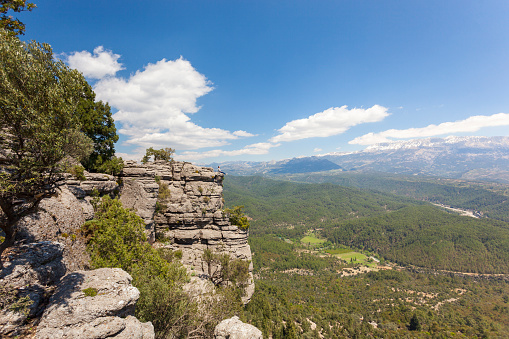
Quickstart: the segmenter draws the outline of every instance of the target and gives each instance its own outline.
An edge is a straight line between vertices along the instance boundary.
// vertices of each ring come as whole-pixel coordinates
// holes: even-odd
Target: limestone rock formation
[[[252,325],[244,323],[236,316],[232,317],[233,318],[223,320],[222,322],[217,325],[214,331],[214,338],[217,339],[263,339],[262,333],[259,329]]]
[[[211,168],[200,167],[184,162],[171,162],[159,161],[140,164],[133,161],[126,161],[122,175],[123,183],[121,190],[121,200],[125,207],[135,208],[146,223],[150,234],[155,234],[159,246],[163,246],[176,250],[182,250],[182,262],[193,270],[199,276],[206,276],[208,272],[208,266],[202,257],[204,249],[209,249],[215,253],[228,253],[232,258],[252,261],[250,248],[247,242],[248,232],[231,224],[228,217],[223,212],[222,183],[224,175],[216,172]],[[250,267],[250,278],[244,302],[248,302],[254,291],[251,262]]]
[[[15,336],[24,331],[28,317],[32,318],[38,316],[47,294],[51,291],[52,286],[67,272],[62,258],[64,247],[61,243],[44,242],[25,244],[11,248],[4,256],[4,267],[0,272],[0,303],[7,303],[0,310],[0,338],[6,335]]]
[[[65,276],[60,283],[51,298],[38,326],[36,334],[36,339],[81,338],[134,338],[145,339],[154,338],[154,329],[151,323],[141,323],[133,316],[135,304],[139,297],[139,291],[131,285],[132,277],[120,268],[103,268],[91,271],[76,271]]]
[[[85,172],[86,181],[74,180],[69,174],[65,179],[65,184],[61,185],[54,196],[43,199],[39,205],[38,211],[25,217],[17,223],[18,231],[17,239],[25,242],[56,241],[64,244],[63,262],[69,271],[87,268],[89,257],[79,231],[84,222],[94,217],[93,207],[90,203],[92,193],[95,189],[101,194],[112,194],[119,188],[113,176],[105,174],[98,174]]]

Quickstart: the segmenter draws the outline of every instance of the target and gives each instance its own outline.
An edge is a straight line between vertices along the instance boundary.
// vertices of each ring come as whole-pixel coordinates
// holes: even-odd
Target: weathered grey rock
[[[85,242],[82,238],[80,230],[83,223],[93,216],[93,208],[89,202],[83,199],[78,199],[66,185],[62,185],[55,196],[44,199],[40,203],[38,211],[27,216],[20,220],[17,225],[18,229],[17,239],[27,242],[52,241],[56,241],[64,244],[63,261],[69,271],[81,269],[88,267],[89,256],[86,250]]]
[[[26,310],[13,311],[8,307],[0,310],[0,337],[7,335],[14,336],[20,334],[24,330],[28,317],[34,317],[40,314],[40,306],[44,303],[46,294],[50,291],[52,286],[66,273],[66,268],[63,262],[63,253],[64,247],[61,243],[47,242],[43,242],[27,244],[10,248],[8,254],[4,256],[4,267],[0,272],[0,286],[17,294],[18,301],[27,297],[30,299],[26,305]]]
[[[244,323],[236,316],[232,317],[232,318],[224,320],[217,325],[214,331],[214,339],[263,339],[262,333],[259,329],[252,325]]]
[[[248,232],[240,229],[230,223],[228,216],[223,213],[222,185],[224,174],[216,172],[211,168],[200,167],[184,162],[171,162],[159,161],[140,164],[133,161],[127,161],[122,175],[123,185],[121,192],[121,200],[125,207],[134,208],[150,228],[152,220],[154,236],[162,242],[159,246],[167,247],[174,250],[183,250],[182,263],[193,268],[195,273],[199,275],[206,275],[208,270],[203,258],[203,251],[208,248],[215,253],[228,253],[233,259],[252,260],[250,248],[247,242]],[[154,185],[159,187],[155,180],[157,176],[161,185],[167,185],[169,192],[169,196],[160,202],[161,211],[155,213],[158,192],[154,189]],[[246,296],[242,299],[245,303],[249,301],[254,291],[254,285],[251,263],[250,268],[250,276]]]
[[[56,338],[154,338],[153,326],[149,323],[143,324],[133,317],[135,304],[139,297],[139,291],[130,284],[132,277],[120,268],[103,268],[91,271],[76,271],[65,276],[58,285],[55,292],[50,299],[49,304],[41,318],[36,334],[37,339]],[[96,292],[96,296],[91,296],[88,292]]]

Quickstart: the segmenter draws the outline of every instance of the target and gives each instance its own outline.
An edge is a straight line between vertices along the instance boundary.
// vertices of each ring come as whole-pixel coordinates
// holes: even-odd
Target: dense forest
[[[509,225],[504,221],[485,218],[478,219],[456,215],[422,201],[383,192],[377,187],[377,191],[327,184],[296,183],[257,177],[241,177],[227,176],[224,186],[225,199],[229,205],[245,205],[246,212],[251,218],[250,238],[256,283],[256,291],[251,302],[245,307],[243,319],[262,329],[264,337],[283,338],[440,338],[489,337],[500,338],[509,336],[509,285],[507,281],[509,246]],[[364,253],[370,263],[342,259],[333,253],[349,252]],[[310,232],[320,238],[316,243],[302,241]],[[468,272],[493,273],[506,273],[502,275],[469,276]],[[462,271],[468,274],[457,274],[449,271]]]
[[[396,175],[384,173],[373,173],[328,171],[328,172],[298,174],[279,176],[280,179],[311,183],[331,183],[347,187],[353,187],[392,194],[455,207],[479,212],[486,217],[507,221],[509,221],[509,189],[508,185],[489,182],[471,182],[463,180],[445,179],[429,177]]]

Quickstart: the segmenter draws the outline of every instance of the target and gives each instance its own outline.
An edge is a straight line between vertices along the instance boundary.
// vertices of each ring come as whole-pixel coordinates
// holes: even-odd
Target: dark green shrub
[[[229,216],[229,220],[232,225],[235,225],[244,230],[248,229],[250,225],[248,218],[244,215],[243,210],[244,206],[236,206],[231,209],[232,208],[227,208],[223,211]]]

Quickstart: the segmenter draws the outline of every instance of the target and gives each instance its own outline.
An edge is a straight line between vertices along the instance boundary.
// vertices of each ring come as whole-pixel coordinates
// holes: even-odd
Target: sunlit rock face
[[[228,253],[232,258],[251,261],[252,257],[250,247],[247,242],[248,231],[240,229],[236,226],[231,224],[228,217],[223,213],[224,203],[222,195],[224,174],[216,172],[211,168],[200,167],[184,162],[171,162],[159,161],[140,164],[133,161],[126,161],[122,176],[121,201],[126,208],[134,208],[145,221],[149,238],[157,241],[155,245],[169,248],[173,250],[182,250],[182,262],[199,276],[207,276],[209,271],[208,265],[203,259],[203,250],[208,249],[215,253]],[[250,267],[250,279],[244,302],[248,302],[254,291],[251,262]]]

